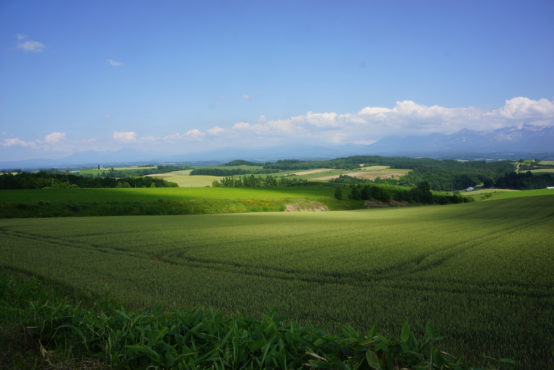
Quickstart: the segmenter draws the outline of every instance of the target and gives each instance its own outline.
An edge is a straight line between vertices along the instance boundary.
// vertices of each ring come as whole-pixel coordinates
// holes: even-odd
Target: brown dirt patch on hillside
[[[312,174],[322,172],[328,171],[331,169],[322,168],[320,169],[316,169],[304,171],[299,172],[295,172],[294,174],[299,176]]]
[[[149,177],[153,177],[164,178],[174,176],[172,175],[167,173],[163,173],[161,174],[149,174],[144,176]]]
[[[307,203],[295,203],[286,205],[285,210],[287,212],[317,212],[328,211],[328,207],[326,205],[316,202],[311,202]]]

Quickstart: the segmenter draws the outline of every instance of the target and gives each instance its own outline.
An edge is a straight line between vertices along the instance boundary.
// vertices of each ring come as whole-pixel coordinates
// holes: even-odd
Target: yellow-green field
[[[533,173],[554,173],[554,168],[545,168],[541,169],[536,169],[530,171]]]
[[[538,196],[545,195],[554,195],[554,189],[545,189],[523,190],[501,189],[484,189],[468,192],[464,192],[463,195],[470,197],[477,201],[486,200],[491,200],[504,199],[517,198]]]
[[[183,170],[181,171],[175,171],[162,174],[158,174],[148,175],[149,176],[161,178],[167,181],[175,183],[180,187],[202,187],[211,186],[214,181],[219,181],[222,177],[214,176],[210,176],[200,175],[190,176],[190,172],[193,170]]]

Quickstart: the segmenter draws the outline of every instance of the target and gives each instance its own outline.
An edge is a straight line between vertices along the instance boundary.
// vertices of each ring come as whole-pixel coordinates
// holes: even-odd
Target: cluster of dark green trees
[[[261,188],[284,186],[304,185],[309,183],[307,180],[294,177],[284,177],[262,176],[249,175],[251,176],[231,177],[226,177],[212,183],[212,187],[238,187]]]
[[[537,174],[532,174],[530,171],[522,173],[517,173],[513,172],[501,177],[494,183],[497,188],[505,188],[522,190],[531,189],[536,189],[545,188],[549,186],[554,186],[554,174],[547,173]]]
[[[152,174],[157,174],[190,169],[191,167],[187,166],[173,165],[159,165],[154,168],[143,168],[139,167],[135,169],[116,170],[112,168],[106,169],[96,176],[102,177],[110,177],[115,178],[135,176],[144,176]]]
[[[482,183],[484,188],[490,188],[492,187],[522,190],[535,189],[540,189],[549,186],[554,186],[554,174],[545,173],[541,174],[533,174],[530,172],[520,173],[510,172],[493,180],[492,178],[486,177],[481,180],[481,177],[473,178],[466,175],[454,176],[453,181],[454,185],[452,189],[464,189],[470,186],[474,186]],[[402,185],[411,185],[417,180],[426,181],[426,176],[417,177],[409,174],[399,180],[393,179],[376,179],[372,181],[365,179],[353,177],[346,175],[342,175],[337,178],[329,181],[335,183],[348,185],[357,184],[366,184],[370,182],[377,184]],[[440,186],[435,186],[440,190],[449,190],[444,189]]]
[[[244,160],[234,160],[230,162],[224,164],[224,166],[258,166],[262,165],[261,163],[248,161]]]
[[[485,187],[506,187],[516,189],[525,189],[540,188],[553,185],[548,175],[526,175],[517,177],[514,171],[515,167],[512,161],[497,161],[493,162],[481,161],[438,160],[425,158],[367,156],[352,156],[327,160],[302,161],[290,159],[264,163],[262,169],[253,169],[231,168],[227,169],[217,168],[204,168],[192,170],[191,175],[232,176],[236,175],[261,174],[282,171],[291,171],[321,168],[348,169],[359,169],[361,164],[365,166],[382,165],[400,169],[411,169],[409,173],[399,179],[375,179],[374,183],[409,186],[413,187],[425,180],[433,190],[452,191],[464,189],[481,184]],[[347,184],[364,183],[364,180],[357,180],[347,177],[341,177],[334,182]],[[225,164],[225,166],[257,165],[261,164],[242,160],[237,160]]]
[[[0,189],[30,189],[53,188],[104,188],[127,187],[177,187],[177,184],[166,181],[162,179],[151,177],[126,177],[120,178],[83,176],[72,174],[57,173],[42,171],[35,173],[23,172],[12,174],[11,173],[0,175]]]
[[[319,168],[354,169],[360,168],[360,163],[365,166],[382,165],[400,169],[411,169],[410,173],[397,180],[387,179],[384,183],[410,186],[414,186],[423,181],[429,183],[431,189],[449,191],[463,189],[483,183],[487,186],[492,186],[498,178],[514,171],[514,166],[511,162],[503,161],[492,162],[480,161],[470,161],[464,162],[453,160],[439,160],[424,158],[367,156],[353,156],[350,157],[319,161],[282,160],[271,163],[265,163],[264,168],[276,170],[295,170]]]
[[[424,181],[409,189],[381,185],[369,184],[352,184],[345,188],[338,186],[335,191],[335,199],[343,199],[344,193],[346,193],[349,199],[356,200],[372,200],[386,202],[394,201],[425,204],[444,204],[468,202],[470,200],[456,193],[452,194],[433,194],[428,183]]]

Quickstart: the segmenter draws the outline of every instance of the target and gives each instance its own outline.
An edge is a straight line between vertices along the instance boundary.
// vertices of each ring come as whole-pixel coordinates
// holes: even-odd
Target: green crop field
[[[161,178],[167,181],[175,183],[180,187],[202,187],[211,186],[213,182],[221,179],[221,177],[215,176],[200,175],[190,176],[190,172],[193,170],[184,170],[180,171],[175,171],[162,174],[158,174],[148,175],[149,176]]]
[[[296,187],[272,188],[268,189],[262,188],[121,188],[57,189],[28,189],[0,190],[0,203],[14,203],[40,201],[72,201],[79,202],[102,201],[124,201],[179,200],[212,199],[277,199],[281,198],[294,199],[304,198],[308,199],[325,198],[333,198],[334,188],[329,186],[300,186]]]
[[[554,189],[541,189],[527,190],[519,191],[521,190],[498,189],[486,189],[464,193],[465,196],[473,197],[474,200],[489,200],[508,199],[517,198],[532,197],[544,195],[554,195]]]
[[[363,207],[363,201],[347,200],[338,200],[334,198],[334,187],[322,184],[292,187],[274,188],[178,188],[102,188],[84,189],[24,189],[0,191],[0,218],[9,217],[95,216],[118,215],[162,215],[253,212],[283,211],[289,206],[299,209],[325,208],[332,210],[359,209]]]
[[[544,168],[540,169],[536,169],[530,171],[533,173],[554,173],[554,168]]]
[[[519,361],[518,368],[553,368],[552,347],[554,339],[554,196],[547,195],[453,205],[313,213],[264,213],[176,216],[142,216],[11,219],[0,219],[0,264],[7,268],[31,273],[86,291],[102,293],[108,290],[119,302],[136,307],[174,306],[186,308],[209,306],[226,314],[242,311],[261,316],[272,308],[294,320],[327,325],[332,332],[345,323],[365,331],[376,322],[385,333],[397,334],[405,321],[421,332],[427,319],[445,339],[444,347],[453,353],[464,354],[469,360],[485,353]],[[171,194],[187,194],[186,189],[162,189]],[[221,189],[193,189],[216,196]],[[255,197],[257,189],[225,189],[248,193]],[[259,190],[264,198],[273,192]]]

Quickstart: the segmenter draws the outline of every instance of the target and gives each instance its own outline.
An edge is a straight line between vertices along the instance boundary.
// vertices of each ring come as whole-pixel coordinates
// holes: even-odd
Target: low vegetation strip
[[[142,189],[138,188],[90,189],[28,189],[0,191],[0,218],[29,217],[105,216],[126,215],[173,215],[194,214],[284,211],[288,204],[316,202],[331,210],[358,209],[364,207],[361,201],[345,200],[339,201],[333,197],[333,186],[313,186],[289,187],[283,188],[257,189],[243,188],[153,188]]]
[[[459,358],[443,351],[436,345],[440,339],[428,323],[425,327],[425,336],[417,338],[406,323],[403,327],[399,338],[387,338],[379,334],[375,325],[366,334],[346,326],[337,334],[328,334],[322,328],[304,327],[279,317],[272,313],[260,319],[238,313],[228,318],[211,310],[195,309],[188,311],[176,309],[135,312],[127,310],[104,298],[101,305],[91,305],[60,294],[50,286],[36,279],[25,279],[12,275],[0,274],[0,324],[5,327],[0,344],[0,359],[4,365],[15,367],[22,365],[29,367],[73,368],[84,367],[125,369],[158,367],[167,369],[214,368],[236,369],[249,368],[354,368],[383,369],[412,368],[438,369],[443,368],[470,369],[469,365]],[[483,368],[512,368],[515,363],[511,360],[484,356],[480,361]]]
[[[247,312],[259,319],[273,308],[276,312],[302,324],[327,325],[328,332],[338,332],[346,324],[366,333],[376,322],[385,336],[393,337],[400,332],[402,323],[410,322],[416,335],[423,335],[427,319],[445,338],[442,345],[447,352],[463,355],[468,362],[479,363],[481,353],[516,359],[518,368],[553,368],[550,344],[554,342],[554,282],[552,278],[553,254],[554,196],[533,197],[441,206],[405,207],[339,212],[212,215],[27,219],[0,219],[0,261],[5,267],[24,271],[100,295],[108,287],[112,295],[130,309],[175,308],[190,310],[197,306],[212,307],[226,317],[237,312]]]

